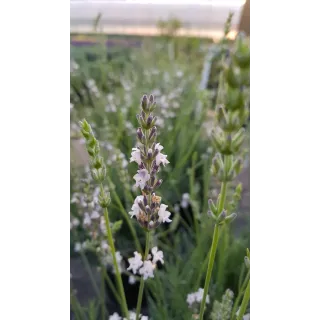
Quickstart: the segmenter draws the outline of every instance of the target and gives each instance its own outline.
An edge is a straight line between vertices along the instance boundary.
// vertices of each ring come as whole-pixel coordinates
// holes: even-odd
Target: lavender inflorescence
[[[212,173],[220,182],[225,183],[233,181],[239,174],[243,167],[243,156],[241,150],[245,137],[245,130],[243,127],[249,116],[249,96],[250,74],[250,51],[243,34],[241,32],[236,39],[235,46],[223,63],[223,68],[217,101],[215,125],[212,135],[212,140],[216,153],[212,161],[212,165],[211,169]],[[228,214],[225,211],[219,212],[210,198],[209,203],[210,210],[208,213],[217,223],[221,224],[232,221],[236,217],[236,213]],[[233,199],[234,204],[238,201],[241,195],[241,185],[236,190]],[[234,209],[235,206],[229,206],[229,209]]]
[[[140,126],[137,130],[137,137],[140,144],[137,148],[133,148],[131,155],[130,162],[136,162],[138,165],[138,169],[137,174],[133,177],[136,182],[135,186],[140,187],[142,194],[136,198],[130,212],[131,217],[136,216],[137,220],[142,227],[147,230],[151,230],[156,228],[163,222],[172,222],[168,217],[172,214],[165,209],[169,206],[161,204],[161,197],[157,196],[155,192],[157,188],[159,188],[163,181],[157,177],[161,164],[164,166],[169,163],[167,156],[161,153],[163,146],[156,142],[157,136],[156,118],[153,114],[156,104],[153,95],[148,96],[144,95],[141,101],[141,108],[140,112],[137,116]]]

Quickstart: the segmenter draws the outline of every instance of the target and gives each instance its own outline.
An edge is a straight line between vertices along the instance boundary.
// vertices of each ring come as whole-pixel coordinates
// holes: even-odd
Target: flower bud
[[[140,126],[137,130],[137,136],[140,142],[143,143],[144,140],[145,142],[145,137],[142,131],[141,127]]]
[[[100,190],[99,196],[98,197],[99,205],[103,208],[107,208],[111,202],[110,192],[109,194],[109,192],[105,193]]]
[[[232,167],[236,175],[238,175],[240,172],[243,166],[243,160],[241,158],[237,158],[234,163]]]
[[[243,143],[245,136],[245,130],[244,128],[240,128],[238,132],[233,136],[231,144],[231,148],[234,153],[238,152],[240,148],[242,143]]]
[[[92,161],[92,166],[96,169],[102,168],[104,165],[104,160],[101,156],[97,155],[99,156],[94,157]]]
[[[233,213],[229,215],[225,218],[225,222],[227,223],[231,223],[237,216],[237,214],[235,213]]]
[[[214,213],[210,210],[207,212],[209,218],[212,218],[216,223],[217,218]]]
[[[238,89],[241,83],[240,72],[239,68],[233,65],[230,65],[226,72],[226,80],[227,78],[228,85],[236,89],[237,87]]]
[[[159,179],[154,186],[154,188],[156,188],[160,187],[161,183],[162,185],[163,180],[161,179]]]
[[[144,201],[139,200],[141,201],[138,201],[138,204],[141,210],[144,211],[146,210],[145,206],[143,202]]]
[[[242,183],[239,183],[236,188],[236,193],[241,194],[242,192]]]
[[[151,214],[151,210],[149,205],[146,205],[145,207],[145,211],[147,214]]]
[[[150,132],[149,139],[150,140],[156,137],[156,127],[154,127],[156,126],[152,127]]]
[[[226,216],[226,212],[227,211],[223,210],[222,211],[219,215],[217,219],[217,223],[219,223],[219,224],[223,222],[225,220]]]
[[[215,177],[218,173],[220,168],[219,163],[219,162],[216,156],[212,159],[212,173]]]
[[[143,95],[141,102],[141,106],[143,110],[144,111],[148,111],[147,106],[148,108],[148,99],[146,95]]]
[[[248,256],[244,257],[244,261],[245,265],[249,270],[250,266],[250,261],[248,257],[246,257]]]
[[[243,108],[244,104],[243,94],[242,93],[239,89],[237,86],[237,88],[233,88],[230,86],[228,86],[226,94],[226,106],[228,110],[235,110]]]
[[[243,33],[239,33],[235,42],[236,49],[233,56],[234,60],[239,67],[244,68],[248,68],[250,65],[250,49],[248,45],[245,40],[245,36]]]
[[[149,115],[146,122],[146,125],[150,127],[151,124],[153,120],[153,116],[151,115]]]
[[[212,199],[209,199],[208,201],[208,205],[211,211],[215,216],[217,212],[217,208],[214,203]]]
[[[145,206],[148,204],[148,200],[145,194],[143,197],[143,202]]]
[[[152,159],[153,155],[153,153],[152,149],[149,149],[147,155],[147,156],[149,160]]]

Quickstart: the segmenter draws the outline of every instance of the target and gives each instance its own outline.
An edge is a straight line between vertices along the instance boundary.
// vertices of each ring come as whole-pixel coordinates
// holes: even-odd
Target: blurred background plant
[[[192,319],[195,315],[192,309],[188,308],[187,295],[203,286],[214,225],[207,215],[209,199],[218,195],[219,183],[211,178],[210,171],[214,149],[211,136],[216,106],[217,81],[221,68],[221,54],[234,43],[226,37],[216,43],[207,38],[178,37],[177,33],[183,24],[175,18],[158,22],[161,33],[159,37],[149,37],[106,35],[99,32],[101,16],[97,16],[93,27],[97,32],[90,35],[71,34],[70,81],[71,159],[71,214],[70,218],[71,284],[72,317],[79,319],[102,319],[101,303],[106,305],[107,316],[120,311],[112,260],[103,255],[105,262],[101,264],[101,252],[108,250],[108,243],[92,241],[92,226],[95,222],[94,216],[102,214],[98,205],[98,190],[90,177],[89,162],[78,121],[84,118],[89,122],[101,148],[108,172],[106,192],[110,192],[111,198],[109,213],[112,224],[117,252],[129,310],[135,309],[140,280],[125,270],[128,266],[127,260],[135,250],[140,252],[145,237],[137,223],[128,214],[138,191],[134,186],[135,165],[129,162],[132,147],[136,145],[136,115],[142,94],[154,94],[156,101],[157,128],[170,163],[160,171],[164,182],[159,193],[172,215],[173,222],[164,229],[162,225],[153,237],[153,244],[163,250],[165,257],[165,265],[159,267],[154,279],[146,281],[141,313],[155,319]],[[210,305],[206,308],[211,319],[228,319],[218,316],[230,307],[230,301],[236,301],[239,308],[242,300],[236,298],[245,291],[247,282],[247,270],[243,258],[249,245],[249,208],[248,204],[249,156],[249,130],[247,130],[243,148],[245,155],[243,172],[232,185],[228,197],[238,217],[228,230],[226,247],[219,247],[209,289]],[[234,196],[234,190],[240,181],[242,185],[242,195]],[[106,277],[101,277],[101,268],[106,267]],[[102,290],[106,294],[101,298]]]

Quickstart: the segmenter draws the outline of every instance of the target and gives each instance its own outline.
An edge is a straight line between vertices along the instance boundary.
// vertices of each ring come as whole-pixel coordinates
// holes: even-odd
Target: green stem
[[[117,194],[114,189],[115,188],[111,188],[111,193],[113,198],[114,198],[118,205],[123,216],[127,223],[134,240],[136,249],[140,252],[142,251],[142,249],[139,241],[137,235],[135,228],[133,226],[128,214],[124,208]],[[108,184],[111,185],[112,185],[112,183],[110,177],[107,176]]]
[[[104,215],[107,231],[108,242],[110,247],[113,261],[114,269],[115,267],[115,273],[118,289],[120,291],[121,303],[121,308],[124,316],[129,320],[129,316],[127,304],[122,280],[117,261],[116,256],[116,252],[112,235],[112,231],[110,225],[108,210],[107,208],[104,208]],[[104,191],[104,189],[102,184],[101,183],[100,187],[102,194]]]
[[[224,286],[224,275],[225,267],[227,260],[227,251],[229,244],[229,226],[225,224],[225,225],[222,226],[220,235],[222,238],[221,245],[219,248],[218,254],[217,283],[217,294],[219,294],[223,292]]]
[[[247,306],[249,302],[250,298],[250,280],[249,280],[247,285],[243,300],[242,299],[242,303],[240,307],[239,313],[237,317],[237,320],[242,320],[243,318],[244,313],[246,312]]]
[[[113,294],[117,301],[118,301],[119,305],[121,305],[121,299],[118,293],[117,292],[116,287],[115,289],[114,285],[111,280],[106,271],[104,269],[104,277],[107,282],[108,286],[111,290]]]
[[[71,289],[70,300],[72,309],[75,315],[76,320],[82,320],[86,319],[86,318],[81,307],[79,302],[78,301],[76,297],[72,291]]]
[[[105,299],[105,295],[104,278],[104,272],[102,269],[101,274],[101,294],[100,298],[101,306],[101,314],[102,320],[106,320],[106,314]]]
[[[142,301],[144,286],[144,279],[142,275],[140,282],[138,298],[136,310],[136,320],[139,320],[140,313]],[[149,249],[150,237],[150,233],[148,230],[146,237],[146,243],[144,256],[143,260],[146,260],[148,255]]]
[[[94,290],[98,298],[100,296],[100,292],[93,275],[90,265],[86,256],[83,252],[84,251],[80,250],[80,255],[81,257],[90,279]]]
[[[191,203],[193,215],[194,229],[196,237],[196,242],[198,243],[199,228],[198,227],[198,211],[195,205],[193,205],[196,197],[195,192],[194,186],[195,184],[195,165],[197,158],[197,154],[195,151],[192,156],[192,165],[190,170],[189,181],[189,187],[190,191]]]
[[[212,245],[211,247],[208,267],[206,275],[205,284],[202,302],[201,301],[200,316],[199,320],[203,320],[205,306],[206,302],[206,298],[208,293],[210,281],[214,263],[215,256],[219,238],[219,226],[220,225],[216,224],[214,230]]]
[[[250,273],[248,272],[245,279],[242,284],[236,299],[234,305],[232,309],[232,311],[230,319],[233,320],[235,318],[235,314],[237,310],[240,300],[244,293],[245,288],[249,280]]]
[[[218,224],[215,224],[210,254],[208,267],[206,275],[204,290],[202,302],[201,301],[200,315],[199,320],[203,320],[204,313],[206,301],[206,298],[208,293],[211,277],[212,272],[217,248],[219,239],[219,228],[220,228]],[[226,197],[227,186],[227,182],[222,182],[221,189],[221,193],[220,200],[218,206],[218,215],[223,211],[224,205]]]

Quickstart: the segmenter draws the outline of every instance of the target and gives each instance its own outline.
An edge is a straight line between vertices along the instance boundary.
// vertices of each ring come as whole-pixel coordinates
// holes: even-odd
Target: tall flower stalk
[[[144,95],[141,101],[141,109],[137,117],[140,126],[137,130],[137,137],[140,145],[132,150],[130,162],[136,162],[138,165],[137,173],[133,177],[136,182],[135,185],[141,189],[141,195],[137,196],[129,213],[131,217],[135,216],[139,224],[146,231],[146,236],[145,251],[143,255],[144,262],[141,261],[142,254],[135,252],[135,258],[129,258],[130,266],[135,272],[140,268],[139,274],[144,275],[141,279],[140,284],[136,312],[136,319],[139,320],[145,281],[148,277],[153,277],[152,269],[155,268],[155,264],[157,260],[163,261],[163,255],[162,251],[157,251],[156,247],[152,249],[154,257],[152,262],[148,260],[150,244],[152,240],[150,236],[150,231],[156,228],[162,223],[171,222],[169,218],[171,213],[166,210],[168,206],[161,203],[161,197],[157,196],[155,192],[158,187],[162,184],[162,180],[157,177],[160,167],[168,164],[167,156],[161,153],[163,146],[156,142],[157,136],[156,117],[153,115],[156,105],[153,95],[148,96]]]
[[[106,179],[107,173],[105,162],[103,158],[100,154],[100,148],[99,143],[95,137],[91,127],[86,120],[80,121],[81,132],[86,141],[86,148],[90,158],[90,168],[92,177],[97,184],[98,182],[100,189],[99,198],[99,204],[103,210],[105,222],[107,238],[111,253],[114,267],[118,290],[119,290],[121,299],[121,308],[124,316],[129,320],[129,315],[128,310],[122,279],[117,260],[116,254],[109,217],[108,207],[111,201],[109,192],[105,192],[104,188],[103,183]]]
[[[231,213],[226,210],[226,200],[228,184],[240,173],[243,161],[241,151],[241,147],[245,137],[245,130],[243,126],[249,115],[249,102],[250,54],[248,45],[246,42],[243,34],[239,34],[236,40],[234,48],[231,52],[227,50],[223,58],[222,64],[223,70],[220,75],[216,111],[216,116],[212,138],[216,154],[212,161],[212,173],[221,183],[221,190],[216,204],[209,198],[209,216],[213,219],[215,224],[209,258],[208,266],[206,274],[203,299],[201,303],[199,320],[203,320],[205,308],[205,297],[207,296],[214,264],[217,249],[222,226],[229,224],[236,217],[236,213]]]

